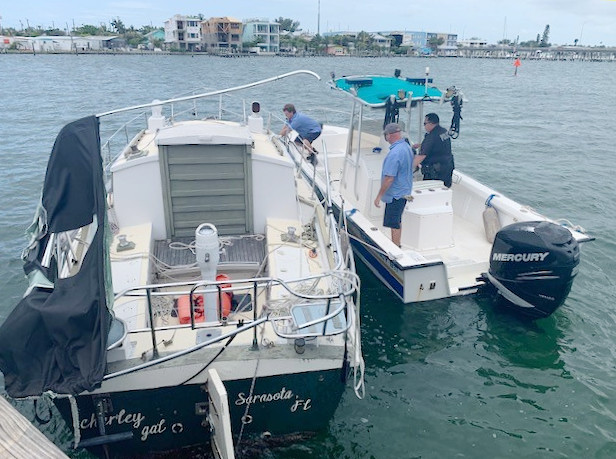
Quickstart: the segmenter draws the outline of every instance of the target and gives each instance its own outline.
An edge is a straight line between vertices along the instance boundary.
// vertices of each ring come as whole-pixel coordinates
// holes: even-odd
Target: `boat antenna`
[[[383,124],[383,128],[390,123],[397,123],[399,119],[399,108],[397,104],[395,95],[390,95],[387,99],[385,103],[385,114]]]
[[[450,128],[448,132],[449,136],[453,139],[457,139],[459,135],[460,131],[460,120],[462,120],[461,113],[463,101],[463,97],[459,90],[454,86],[447,88],[447,89],[445,94],[446,98],[451,98],[451,103],[453,110],[453,114]]]

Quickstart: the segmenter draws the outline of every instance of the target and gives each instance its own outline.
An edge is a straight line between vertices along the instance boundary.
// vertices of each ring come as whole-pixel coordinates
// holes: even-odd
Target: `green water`
[[[512,61],[498,60],[391,58],[256,58],[228,59],[199,56],[34,56],[0,55],[0,68],[3,78],[0,94],[0,262],[0,321],[4,320],[25,289],[19,256],[25,242],[23,231],[32,218],[54,137],[67,121],[110,109],[175,96],[194,88],[234,86],[299,68],[312,69],[322,76],[367,73],[391,73],[398,67],[404,76],[422,76],[427,64],[436,83],[443,87],[454,84],[466,94],[460,138],[453,143],[457,167],[509,196],[556,218],[565,217],[586,228],[598,240],[583,246],[580,271],[566,304],[551,317],[531,323],[494,308],[483,298],[468,297],[404,307],[362,267],[362,322],[366,377],[366,398],[359,401],[349,387],[327,431],[291,445],[259,445],[258,455],[275,458],[316,458],[571,457],[616,457],[616,330],[614,264],[616,245],[613,226],[616,209],[612,164],[614,160],[613,63],[524,61],[514,78]],[[301,111],[328,105],[333,119],[344,123],[345,117],[334,111],[349,109],[347,99],[334,96],[324,83],[301,78],[278,84],[248,98],[261,100],[265,110],[279,111],[289,101]],[[75,457],[88,456],[70,451],[70,433],[56,417],[40,428]],[[449,106],[433,106],[447,125],[451,115]],[[32,405],[25,403],[19,408],[32,420]]]

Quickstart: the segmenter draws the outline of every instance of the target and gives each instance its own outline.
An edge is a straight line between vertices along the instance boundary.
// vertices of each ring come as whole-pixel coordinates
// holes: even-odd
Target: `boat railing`
[[[350,313],[350,299],[340,295],[338,300],[328,299],[325,304],[301,304],[297,305],[292,308],[291,314],[270,319],[275,333],[282,338],[294,339],[323,336],[330,336],[342,333],[348,331],[353,324],[354,315]],[[313,312],[322,313],[318,318],[310,320]],[[345,315],[342,313],[348,311]]]
[[[320,80],[319,75],[314,72],[307,70],[297,70],[247,84],[203,93],[184,96],[161,101],[159,100],[144,104],[131,106],[105,112],[95,115],[99,118],[115,114],[167,105],[175,103],[190,101],[201,99],[209,98],[223,94],[226,94],[255,87],[296,75],[310,75]]]
[[[267,322],[271,322],[273,331],[279,336],[285,338],[309,338],[317,336],[330,336],[343,333],[355,324],[355,318],[353,298],[359,291],[359,279],[356,274],[348,271],[334,271],[327,273],[289,281],[268,277],[248,279],[213,281],[181,282],[162,284],[152,284],[130,288],[123,291],[115,296],[115,301],[125,298],[146,298],[149,327],[130,329],[127,334],[151,333],[152,345],[152,360],[143,364],[105,376],[106,380],[182,356],[242,333],[253,330],[253,346],[257,346],[257,326]],[[188,329],[195,330],[220,326],[222,333],[206,341],[197,343],[192,347],[161,357],[158,348],[157,332],[168,330]],[[184,324],[155,326],[155,318],[158,313],[153,304],[153,298],[160,297],[175,299],[183,295],[190,295],[190,323]],[[222,295],[235,292],[251,295],[252,319],[247,319],[245,315],[235,321],[222,317]],[[195,313],[196,297],[213,293],[217,298],[219,320],[198,323]],[[334,291],[319,293],[306,293],[314,289],[305,289],[306,283],[315,284],[327,278]],[[272,298],[271,293],[275,287],[284,289],[289,295],[278,301]],[[231,317],[240,311],[233,311],[228,315]],[[262,306],[257,307],[258,301]]]
[[[191,119],[212,118],[223,120],[245,121],[245,100],[239,100],[242,105],[242,110],[238,111],[230,110],[225,103],[225,99],[238,102],[236,98],[229,94],[219,94],[217,98],[204,99],[200,100],[196,99],[190,101],[188,108],[181,107],[180,104],[169,103],[170,114],[169,119],[171,122],[189,118]],[[200,105],[196,102],[205,102],[210,104],[209,110],[205,110],[204,105]]]
[[[154,354],[156,358],[142,364],[116,372],[110,373],[104,376],[103,380],[107,380],[142,370],[142,369],[162,364],[166,362],[192,353],[206,347],[231,338],[249,330],[254,329],[256,332],[256,327],[267,321],[269,319],[265,316],[258,319],[245,325],[238,325],[238,327],[207,340],[189,348],[162,357],[158,357],[157,353]]]
[[[113,146],[116,141],[121,143],[123,151],[125,147],[139,130],[143,130],[147,124],[148,112],[141,112],[123,124],[113,132],[101,146],[101,153],[103,160],[103,164],[107,170],[109,166],[122,152],[114,153]],[[140,123],[137,129],[132,127],[138,123]]]
[[[231,93],[265,84],[292,76],[304,74],[320,79],[316,73],[308,70],[297,70],[248,84],[225,89],[199,93],[192,91],[181,96],[166,100],[155,100],[149,103],[114,110],[95,115],[99,118],[131,111],[142,110],[139,114],[125,122],[110,135],[100,148],[107,177],[109,177],[109,168],[126,150],[131,139],[137,134],[147,128],[147,121],[151,112],[143,109],[152,109],[156,107],[169,107],[170,113],[166,118],[171,121],[176,121],[183,118],[192,119],[214,118],[223,120],[247,122],[246,100],[232,96]],[[231,110],[225,102],[228,100],[233,100],[241,104],[239,109]],[[113,144],[123,133],[122,146],[115,150]],[[210,104],[209,109],[205,110],[197,104],[198,100],[203,104]],[[271,123],[271,113],[267,118],[269,130]]]
[[[341,229],[338,224],[333,213],[333,208],[331,196],[331,181],[328,166],[327,147],[324,141],[322,147],[324,158],[324,170],[323,179],[325,182],[325,187],[323,199],[324,207],[326,214],[325,219],[327,227],[329,231],[330,245],[334,258],[335,270],[343,270],[348,269],[346,261],[349,255],[350,247],[343,247],[340,236]],[[289,155],[296,161],[296,165],[300,170],[305,161],[303,154],[297,144],[285,136],[277,139],[280,142],[275,142],[279,149],[286,150]],[[309,182],[311,183],[313,195],[316,195],[318,188],[316,181],[316,169],[313,169],[314,174],[310,177]],[[291,149],[295,149],[295,153],[291,153]]]
[[[242,109],[236,110],[232,110],[223,102],[224,98],[231,98],[232,96],[225,94],[220,94],[216,100],[205,101],[201,100],[202,104],[197,104],[197,100],[191,101],[186,107],[186,104],[168,104],[168,115],[165,117],[171,122],[183,120],[195,119],[212,118],[241,121],[245,119]],[[125,122],[111,134],[101,146],[101,153],[106,173],[109,174],[109,169],[114,162],[130,147],[130,141],[140,132],[144,132],[147,127],[148,118],[152,113],[148,111],[144,111]]]
[[[147,311],[150,325],[145,328],[133,329],[128,333],[135,333],[185,328],[191,328],[195,329],[228,324],[236,322],[223,317],[222,305],[222,294],[228,294],[241,293],[251,295],[251,300],[249,304],[253,312],[252,320],[256,320],[258,313],[256,305],[257,300],[264,302],[265,310],[274,310],[273,301],[268,294],[274,287],[280,287],[290,294],[286,296],[286,308],[298,302],[320,302],[336,300],[342,296],[346,298],[351,298],[359,288],[359,280],[357,275],[346,270],[336,270],[326,273],[318,274],[288,281],[268,277],[232,280],[179,282],[162,284],[150,284],[127,289],[115,296],[115,302],[124,297],[133,297],[147,298]],[[175,325],[152,326],[155,317],[161,314],[155,307],[152,299],[156,297],[178,298],[183,295],[190,295],[191,309],[190,323]],[[217,298],[218,316],[223,318],[219,320],[204,322],[197,322],[195,315],[195,305],[197,296],[206,294],[215,294]],[[307,293],[305,286],[309,284],[317,283],[323,279],[328,279],[332,292],[314,293]],[[245,310],[231,311],[230,317]],[[246,320],[244,316],[241,320]]]

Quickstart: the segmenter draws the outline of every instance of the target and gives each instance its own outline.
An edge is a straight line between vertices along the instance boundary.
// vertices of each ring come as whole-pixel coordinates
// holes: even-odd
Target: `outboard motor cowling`
[[[511,224],[501,229],[495,237],[490,257],[490,266],[487,278],[505,299],[508,306],[513,306],[523,313],[536,318],[547,317],[563,304],[570,291],[579,263],[579,245],[569,230],[557,224],[541,221],[531,221]]]

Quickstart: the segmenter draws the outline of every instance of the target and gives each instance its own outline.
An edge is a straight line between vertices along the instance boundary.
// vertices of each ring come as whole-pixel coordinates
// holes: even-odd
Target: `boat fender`
[[[497,211],[491,204],[491,200],[496,196],[492,193],[488,198],[485,203],[486,207],[483,212],[483,220],[486,237],[488,242],[493,243],[496,235],[501,227]]]

